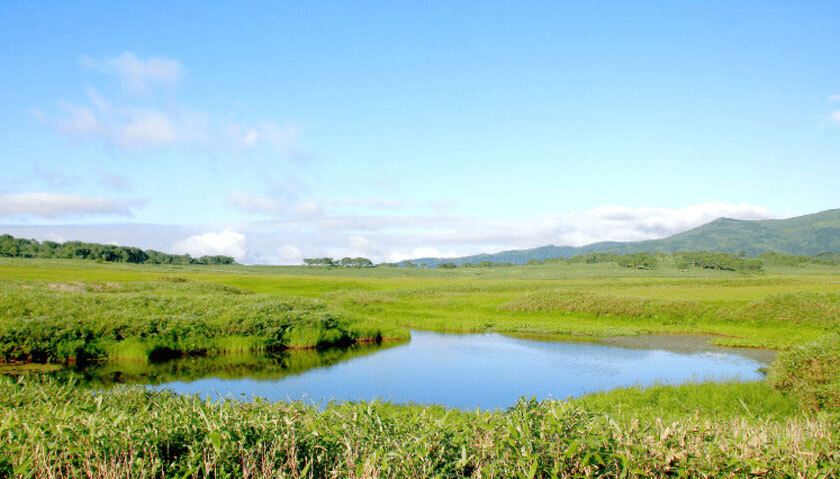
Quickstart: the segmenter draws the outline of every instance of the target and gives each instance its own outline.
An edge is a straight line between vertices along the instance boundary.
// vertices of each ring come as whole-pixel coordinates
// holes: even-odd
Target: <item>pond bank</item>
[[[772,363],[779,351],[766,349],[748,348],[739,348],[719,346],[712,343],[719,336],[704,334],[648,334],[650,335],[626,336],[616,336],[601,338],[597,341],[607,344],[633,349],[656,349],[685,354],[691,354],[705,352],[715,352],[725,354],[735,354],[744,356],[768,365]]]
[[[313,404],[325,404],[330,401],[382,400],[403,403],[436,404],[464,409],[496,409],[510,407],[520,396],[534,396],[538,399],[562,399],[624,387],[704,381],[756,381],[765,377],[760,371],[767,364],[736,353],[674,352],[658,348],[628,348],[600,343],[543,341],[518,339],[495,333],[451,334],[412,330],[410,341],[394,344],[376,344],[321,350],[288,350],[276,355],[245,354],[187,358],[148,364],[109,362],[74,369],[89,384],[101,386],[122,383],[143,384],[184,394],[198,394],[212,398],[227,397],[248,399],[256,396],[271,400],[304,400]]]

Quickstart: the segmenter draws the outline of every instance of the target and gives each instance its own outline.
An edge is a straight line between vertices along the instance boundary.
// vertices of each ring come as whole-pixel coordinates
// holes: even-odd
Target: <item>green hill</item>
[[[827,252],[840,254],[840,209],[833,209],[818,213],[785,219],[769,220],[739,220],[727,218],[720,218],[699,227],[662,239],[633,242],[600,242],[578,247],[550,245],[532,249],[506,251],[493,254],[483,254],[454,258],[421,258],[409,261],[419,265],[424,264],[432,268],[442,262],[451,262],[460,265],[467,262],[475,263],[486,260],[496,263],[524,264],[531,259],[541,260],[558,257],[566,257],[597,252],[627,253],[646,252],[708,251],[736,253],[742,251],[751,257],[766,252],[773,252],[797,255],[815,255]]]

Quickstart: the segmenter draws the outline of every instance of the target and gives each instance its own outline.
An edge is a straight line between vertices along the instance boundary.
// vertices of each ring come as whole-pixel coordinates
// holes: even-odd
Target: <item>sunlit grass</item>
[[[799,268],[785,266],[754,274],[696,269],[685,273],[669,266],[647,271],[620,268],[612,264],[550,264],[533,266],[439,270],[392,268],[342,268],[251,266],[183,266],[100,264],[82,261],[1,259],[0,278],[73,282],[154,283],[170,278],[188,279],[197,284],[222,284],[250,293],[318,299],[348,318],[360,337],[371,337],[370,328],[381,330],[383,336],[405,337],[402,327],[447,331],[496,331],[511,334],[551,337],[595,337],[660,333],[706,333],[718,336],[717,344],[782,349],[810,341],[836,328],[840,318],[830,309],[818,325],[811,316],[814,303],[801,294],[815,293],[840,294],[840,268],[816,265]],[[555,291],[577,292],[597,298],[608,298],[615,310],[567,307],[516,309],[509,306]],[[290,332],[291,344],[300,345],[329,341],[333,331]],[[763,299],[791,294],[790,307],[785,311],[767,309],[769,316],[761,317]],[[658,314],[628,314],[628,307],[643,300],[662,305]],[[698,308],[702,315],[682,308],[682,304]],[[176,294],[164,288],[155,294],[168,295]]]
[[[150,373],[148,358],[162,352],[236,353],[225,356],[194,356],[186,361],[193,376],[241,377],[253,362],[265,363],[265,357],[247,354],[274,346],[306,347],[407,337],[406,327],[457,332],[495,331],[527,338],[595,341],[606,336],[658,333],[709,333],[717,344],[788,349],[771,368],[771,382],[692,384],[621,389],[564,401],[523,401],[506,412],[456,411],[439,407],[367,403],[334,404],[323,411],[299,403],[219,402],[139,389],[115,389],[95,394],[76,384],[24,375],[22,380],[0,379],[0,477],[162,476],[239,477],[269,473],[281,477],[757,477],[835,477],[840,469],[840,425],[836,416],[840,271],[829,267],[779,268],[752,275],[720,271],[630,270],[609,265],[550,265],[446,271],[381,268],[361,270],[291,267],[134,266],[77,261],[0,259],[0,341],[8,358],[38,350],[58,360],[81,352],[121,362],[101,362],[95,367],[130,378]],[[366,353],[362,347],[289,354],[266,370],[269,378],[322,361],[333,362]],[[5,366],[16,376],[33,370],[30,366]]]
[[[439,407],[371,402],[333,404],[322,411],[296,402],[208,401],[198,396],[184,396],[135,388],[120,388],[95,394],[71,384],[25,376],[20,382],[0,377],[0,467],[15,477],[433,477],[604,477],[608,478],[683,477],[835,477],[839,466],[840,426],[836,416],[820,413],[808,416],[795,411],[790,401],[759,384],[708,384],[651,388],[643,391],[628,389],[569,402],[523,400],[505,412],[452,411]]]

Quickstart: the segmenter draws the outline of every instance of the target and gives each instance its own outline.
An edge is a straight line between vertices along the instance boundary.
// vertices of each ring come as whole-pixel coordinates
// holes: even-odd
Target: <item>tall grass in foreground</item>
[[[375,402],[335,404],[322,411],[293,402],[211,402],[200,398],[134,388],[122,388],[98,393],[54,380],[25,377],[18,380],[0,379],[0,475],[25,478],[116,477],[349,477],[353,478],[414,477],[550,478],[555,477],[838,477],[840,462],[840,421],[836,415],[793,416],[774,419],[735,416],[710,419],[690,412],[666,421],[645,417],[613,416],[565,402],[523,400],[506,412],[463,412],[435,407],[395,405]]]

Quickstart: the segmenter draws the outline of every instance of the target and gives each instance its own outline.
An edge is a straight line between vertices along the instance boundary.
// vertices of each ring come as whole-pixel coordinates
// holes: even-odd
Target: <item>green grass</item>
[[[496,331],[521,336],[551,338],[580,338],[665,333],[701,333],[717,335],[717,345],[786,349],[815,340],[840,326],[840,267],[813,265],[752,274],[706,270],[680,271],[672,266],[640,271],[607,264],[553,264],[515,267],[438,270],[394,268],[347,268],[243,266],[178,266],[106,264],[67,260],[1,259],[0,274],[5,299],[0,304],[0,339],[6,360],[28,356],[40,360],[59,360],[77,356],[138,358],[157,350],[221,352],[278,347],[306,347],[382,337],[406,337],[406,328],[464,332]],[[268,313],[271,324],[253,325],[263,319],[270,304],[293,301],[296,313]],[[44,350],[42,343],[20,347],[30,340],[20,335],[60,341]],[[150,327],[150,318],[166,322],[166,328]],[[118,339],[118,328],[130,328],[130,336]],[[64,321],[58,331],[43,320]],[[128,339],[136,340],[122,345],[113,343]],[[31,304],[27,311],[20,310],[20,304]],[[86,319],[78,323],[82,310]],[[234,337],[218,341],[217,336]],[[53,283],[55,291],[45,291]]]
[[[569,401],[574,405],[596,413],[629,420],[637,419],[671,421],[676,421],[685,416],[694,414],[707,420],[727,420],[737,418],[748,418],[758,420],[775,420],[796,417],[802,409],[797,401],[762,382],[738,382],[724,383],[704,382],[671,386],[659,385],[646,388],[623,388],[601,393],[591,394]]]
[[[774,362],[769,381],[773,387],[798,399],[802,406],[811,410],[840,410],[840,335],[834,334],[807,345],[797,347],[783,354]]]
[[[109,359],[142,360],[189,354],[210,354],[255,351],[274,351],[289,348],[305,348],[407,337],[406,331],[374,320],[351,318],[321,301],[302,297],[251,293],[232,286],[207,281],[177,280],[166,277],[155,281],[113,282],[56,282],[7,280],[0,284],[0,360],[51,362]]]
[[[595,397],[590,405],[552,401],[539,402],[524,400],[505,412],[463,412],[434,407],[372,403],[337,403],[322,411],[297,402],[210,402],[195,396],[121,388],[96,394],[72,384],[26,377],[17,381],[0,377],[0,471],[15,477],[357,477],[485,477],[500,478],[523,477],[836,477],[840,466],[840,424],[837,417],[822,413],[810,416],[791,414],[763,416],[754,392],[747,392],[744,404],[757,407],[759,414],[705,416],[701,411],[710,401],[703,396],[718,387],[726,389],[721,396],[731,397],[732,385],[709,385],[680,401],[685,413],[673,411],[663,400],[655,404],[671,411],[667,418],[653,417],[649,411],[639,416],[616,414]],[[714,406],[719,410],[732,401],[728,400]]]
[[[549,265],[459,270],[349,269],[225,266],[135,266],[77,261],[0,259],[0,354],[7,360],[63,361],[70,358],[111,359],[95,366],[126,378],[147,376],[152,369],[145,359],[163,353],[203,353],[178,364],[195,376],[242,377],[256,361],[268,379],[324,361],[326,365],[366,352],[365,348],[311,350],[278,356],[276,362],[248,352],[406,337],[405,327],[451,331],[496,331],[523,337],[593,340],[607,336],[658,333],[712,333],[719,344],[782,349],[766,383],[708,383],[613,390],[567,401],[522,401],[507,412],[456,411],[437,407],[372,403],[337,403],[322,411],[297,403],[214,401],[140,389],[118,388],[95,392],[59,375],[52,379],[32,374],[0,379],[0,477],[544,477],[837,477],[840,466],[840,418],[838,414],[840,269],[817,265],[777,268],[754,274],[701,270],[684,273],[667,267],[642,272],[609,265]],[[160,382],[185,372],[154,368]],[[6,371],[19,375],[32,367],[7,363]]]

